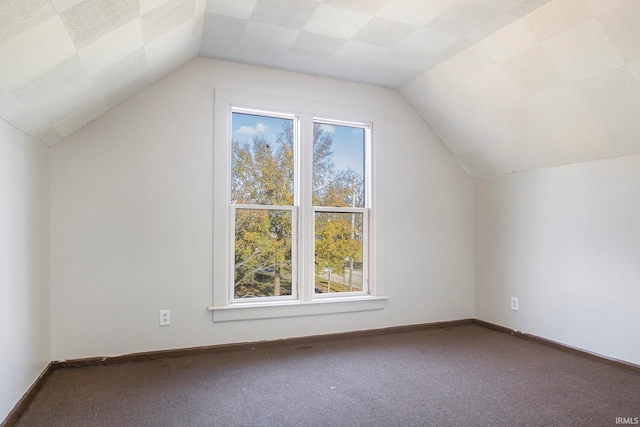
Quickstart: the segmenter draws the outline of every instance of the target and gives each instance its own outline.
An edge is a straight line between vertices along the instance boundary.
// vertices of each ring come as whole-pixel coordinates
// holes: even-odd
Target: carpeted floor
[[[18,420],[15,426],[222,426],[583,426],[616,426],[616,417],[640,417],[640,375],[477,326],[466,326],[295,346],[276,347],[220,354],[184,357],[154,361],[53,371],[31,404]]]

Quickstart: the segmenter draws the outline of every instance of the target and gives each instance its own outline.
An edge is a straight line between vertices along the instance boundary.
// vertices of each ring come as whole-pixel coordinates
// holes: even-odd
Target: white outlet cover
[[[164,309],[166,310],[160,310],[160,326],[166,326],[170,325],[170,310],[168,309]]]

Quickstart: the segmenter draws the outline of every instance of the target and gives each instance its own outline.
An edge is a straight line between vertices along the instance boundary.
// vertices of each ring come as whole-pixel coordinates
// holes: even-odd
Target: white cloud
[[[238,134],[253,135],[256,133],[256,129],[253,127],[246,126],[242,126],[236,130],[237,135]]]
[[[335,127],[331,125],[327,124],[323,124],[319,126],[322,130],[328,133],[333,134],[335,131]]]
[[[261,123],[257,123],[255,127],[246,126],[242,126],[236,130],[236,133],[239,134],[249,135],[252,136],[259,133],[264,133],[266,132],[268,128],[265,124]]]

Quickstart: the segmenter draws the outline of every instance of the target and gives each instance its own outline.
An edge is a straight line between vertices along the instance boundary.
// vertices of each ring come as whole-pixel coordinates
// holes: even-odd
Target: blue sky
[[[338,170],[345,170],[349,167],[354,170],[360,175],[363,176],[364,144],[364,130],[360,128],[332,125],[323,125],[323,129],[333,134],[333,142],[332,146],[333,154],[333,160]]]
[[[332,150],[333,152],[333,160],[338,170],[352,169],[362,176],[363,174],[364,144],[364,130],[360,128],[334,125],[322,125],[324,130],[332,134],[333,138]],[[275,141],[277,134],[282,130],[282,125],[287,119],[275,118],[245,114],[233,113],[232,127],[233,137],[237,141],[250,143],[255,135],[262,134],[270,140]]]
[[[248,142],[250,143],[255,135],[260,134],[266,136],[268,140],[275,141],[277,135],[282,129],[282,125],[289,119],[274,118],[268,117],[234,113],[233,116],[232,125],[233,139],[243,143]]]

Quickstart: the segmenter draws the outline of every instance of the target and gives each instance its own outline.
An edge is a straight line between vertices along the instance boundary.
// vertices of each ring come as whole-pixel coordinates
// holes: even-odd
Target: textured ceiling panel
[[[388,3],[387,0],[324,0],[324,4],[325,3],[335,6],[342,7],[362,12],[369,14],[374,14],[378,12],[384,5]]]
[[[543,6],[526,17],[524,21],[534,35],[541,41],[545,40],[593,17],[593,15],[583,0],[556,0]]]
[[[640,103],[640,88],[626,67],[622,67],[617,69],[605,72],[584,80],[578,82],[574,84],[578,94],[584,104],[593,116],[602,116],[624,112],[636,108]]]
[[[540,124],[540,131],[542,132],[570,126],[593,118],[582,101],[574,87],[567,85],[563,85],[558,87],[527,98],[524,101],[531,113]]]
[[[305,31],[348,40],[357,34],[371,18],[371,15],[356,11],[323,4],[319,6],[304,26]]]
[[[428,23],[426,24],[429,28],[463,37],[475,30],[479,27],[490,22],[500,15],[500,11],[464,0],[458,0]]]
[[[552,140],[550,134],[537,134],[522,138],[513,140],[511,144],[521,155],[527,162],[529,168],[534,169],[565,164],[569,161],[564,151]]]
[[[465,34],[464,38],[472,40],[476,42],[482,40],[488,36],[489,36],[506,25],[509,24],[517,19],[516,17],[508,13],[499,13],[497,16],[488,22],[477,27],[471,31]]]
[[[472,2],[501,11],[506,11],[518,5],[522,1],[518,0],[469,0]]]
[[[144,35],[144,40],[147,44],[160,36],[181,25],[192,20],[194,15],[195,0],[170,0],[155,9],[148,12],[142,15],[142,27]]]
[[[56,10],[48,0],[11,0],[3,2],[0,8],[0,21],[4,25],[0,25],[0,44],[18,35],[48,19],[56,14]]]
[[[170,0],[140,0],[140,12],[141,14],[145,14],[157,8],[163,4],[167,3]]]
[[[59,13],[76,5],[80,3],[85,0],[51,0],[57,12]],[[143,3],[146,0],[142,0]]]
[[[337,52],[345,45],[346,41],[344,40],[306,32],[301,32],[297,37],[292,47],[291,51],[313,56],[317,55],[328,56],[335,54]]]
[[[170,72],[191,58],[194,58],[200,46],[200,41],[198,37],[202,32],[202,19],[197,18],[185,23],[163,34],[151,42],[144,45],[145,56],[149,73],[149,77],[150,81],[154,81]]]
[[[392,48],[418,29],[416,26],[396,21],[389,20],[384,18],[374,17],[353,37],[353,40],[374,45],[388,48]]]
[[[78,53],[87,71],[91,75],[95,75],[111,65],[126,57],[137,50],[143,47],[144,41],[140,18],[134,20],[118,28],[91,44],[82,49],[80,49]]]
[[[520,102],[500,108],[487,114],[491,119],[491,126],[502,131],[506,141],[513,141],[539,133],[541,128],[544,124],[539,120],[539,116],[533,113],[532,108],[525,102]]]
[[[640,59],[640,1],[632,1],[598,18],[599,22],[605,30],[608,36],[622,57],[628,62]]]
[[[230,16],[211,13],[207,13],[205,16],[203,33],[200,54],[209,57],[218,57],[224,59],[228,59],[227,54],[233,54],[239,47],[247,27],[248,21]]]
[[[627,68],[634,78],[639,85],[640,85],[640,60],[632,62],[626,64]]]
[[[8,122],[12,124],[17,128],[22,130],[27,133],[34,136],[38,135],[45,131],[49,126],[46,122],[29,109],[12,95],[6,92],[0,92],[0,116]]]
[[[249,22],[240,45],[250,48],[272,50],[278,52],[287,52],[292,46],[301,31],[258,22]]]
[[[49,123],[54,123],[64,118],[66,114],[72,113],[74,109],[78,108],[97,97],[97,92],[78,56],[72,55],[49,71],[15,88],[11,92],[17,99]]]
[[[481,43],[482,45],[496,63],[501,62],[510,58],[515,55],[531,48],[538,44],[536,39],[526,26],[520,21],[515,21],[501,29],[484,39]]]
[[[251,16],[252,20],[276,26],[280,26],[299,30],[303,28],[319,6],[319,3],[311,0],[258,0]]]
[[[580,162],[615,156],[616,154],[610,141],[598,125],[594,122],[587,122],[574,127],[557,130],[550,133],[552,140],[563,150],[570,162]]]
[[[510,8],[507,12],[512,15],[519,18],[525,16],[552,1],[553,0],[525,0]]]
[[[565,80],[544,50],[538,45],[519,54],[503,62],[499,66],[501,70],[523,97],[531,96],[564,84]]]
[[[470,99],[472,104],[476,106],[478,112],[483,112],[492,111],[496,109],[516,102],[522,98],[514,87],[500,70],[496,64],[477,73],[466,79],[462,83]]]
[[[420,28],[397,45],[397,50],[407,53],[418,55],[424,54],[428,57],[432,57],[436,55],[446,48],[458,41],[459,37],[454,35],[427,28]]]
[[[628,3],[637,1],[635,0],[585,0],[585,2],[595,16],[599,16],[608,12],[612,10],[617,9],[621,6]]]
[[[640,152],[640,110],[637,110],[629,112],[603,117],[601,125],[605,133],[608,137],[616,153],[623,155],[633,154]]]
[[[64,60],[68,56],[75,53],[75,48],[59,17],[55,16],[0,45],[0,85],[6,89],[10,89],[24,82],[45,72]]]
[[[419,0],[390,0],[374,15],[384,18],[419,26],[423,26],[427,24],[437,17],[439,13],[443,11],[453,4],[456,0],[425,1]]]
[[[476,44],[476,45],[453,57],[448,63],[459,78],[464,79],[476,73],[481,71],[494,64],[494,62],[484,47],[480,44]]]
[[[140,16],[140,12],[139,5],[137,0],[112,0],[108,1],[100,0],[86,0],[62,12],[60,15],[69,33],[77,48],[80,49],[104,36],[111,31]]]
[[[577,25],[541,44],[567,82],[571,83],[624,65],[624,61],[598,22],[594,19]]]
[[[217,0],[208,2],[206,8],[206,12],[216,14],[232,17],[239,19],[248,20],[252,15],[257,2],[257,0]]]
[[[133,53],[100,72],[92,77],[97,89],[101,92],[103,102],[110,108],[118,104],[132,94],[145,87],[150,83],[150,78],[148,72],[145,50],[141,48]]]

